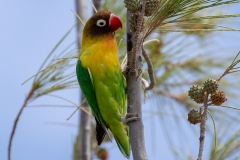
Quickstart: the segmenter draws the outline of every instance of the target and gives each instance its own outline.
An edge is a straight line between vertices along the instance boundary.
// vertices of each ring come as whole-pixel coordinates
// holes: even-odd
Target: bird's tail
[[[129,159],[130,157],[130,149],[131,151],[130,147],[130,143],[129,145],[129,149],[124,149],[122,145],[121,147],[121,145],[115,137],[115,139],[119,149],[123,155],[125,157]]]
[[[111,128],[110,126],[110,130],[111,130],[113,134],[119,149],[124,156],[125,157],[129,159],[131,150],[129,138],[129,131],[128,126],[124,125],[126,124],[121,124],[120,123],[121,127],[120,126],[118,127],[114,126],[114,128]]]

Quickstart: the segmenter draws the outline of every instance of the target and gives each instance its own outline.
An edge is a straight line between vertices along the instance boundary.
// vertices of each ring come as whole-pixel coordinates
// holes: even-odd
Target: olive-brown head
[[[94,38],[100,36],[106,35],[110,35],[113,36],[115,31],[119,28],[122,28],[122,24],[119,18],[110,12],[106,11],[99,11],[90,18],[87,22],[84,28],[83,33],[83,37],[89,37]]]

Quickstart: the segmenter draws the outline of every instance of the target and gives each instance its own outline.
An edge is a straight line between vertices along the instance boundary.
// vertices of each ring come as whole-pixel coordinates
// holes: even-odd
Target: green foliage
[[[183,22],[191,20],[195,20],[188,17],[187,16],[195,13],[202,10],[228,4],[239,3],[239,0],[187,0],[160,0],[160,6],[152,16],[148,18],[147,22],[146,23],[143,36],[145,38],[149,36],[155,29],[166,24],[178,22],[180,21]],[[198,17],[198,20],[207,19],[219,18],[232,17],[240,16],[239,14],[235,14],[237,15],[222,15],[210,17],[211,16],[205,17]]]
[[[32,100],[41,96],[46,95],[53,92],[58,91],[69,88],[75,87],[78,85],[75,79],[71,81],[71,78],[75,76],[75,72],[69,73],[65,72],[74,66],[75,68],[75,64],[72,60],[72,58],[76,57],[78,53],[75,49],[70,50],[68,49],[72,47],[72,43],[68,46],[61,52],[56,56],[52,56],[52,55],[70,33],[74,27],[72,27],[63,37],[49,54],[46,59],[43,63],[39,70],[39,72],[35,75],[33,76],[35,77],[33,83],[33,94],[30,99],[31,100]],[[24,82],[24,83],[28,81],[29,79],[28,80]]]

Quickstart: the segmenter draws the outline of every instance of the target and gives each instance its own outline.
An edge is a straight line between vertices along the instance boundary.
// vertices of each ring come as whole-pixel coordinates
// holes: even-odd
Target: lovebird
[[[121,119],[126,116],[127,110],[126,103],[127,99],[126,92],[126,81],[121,68],[118,56],[118,48],[115,36],[115,32],[118,28],[122,28],[122,24],[119,18],[110,12],[106,11],[99,11],[90,18],[86,23],[83,30],[82,42],[82,46],[76,68],[77,78],[82,92],[91,108],[96,121],[96,138],[99,146],[101,144],[106,134],[107,134],[110,139],[109,130],[111,131],[122,154],[129,159],[130,153],[129,128]]]

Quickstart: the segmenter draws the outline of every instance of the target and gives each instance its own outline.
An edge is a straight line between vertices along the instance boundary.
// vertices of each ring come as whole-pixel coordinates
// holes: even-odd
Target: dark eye
[[[102,19],[98,20],[96,24],[98,25],[96,26],[103,27],[106,25],[106,21]]]

